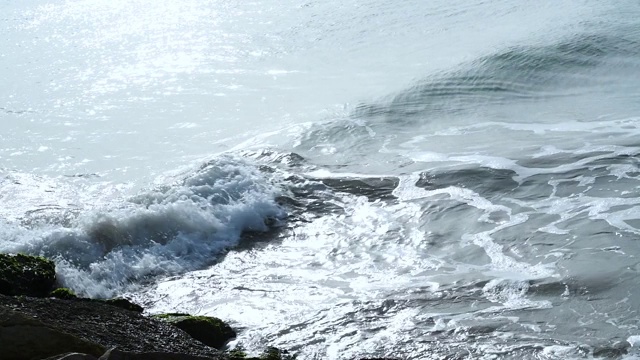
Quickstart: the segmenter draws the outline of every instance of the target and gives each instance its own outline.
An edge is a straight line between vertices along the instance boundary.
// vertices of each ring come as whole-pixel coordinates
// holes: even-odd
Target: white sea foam
[[[94,296],[108,296],[140,284],[153,277],[181,273],[213,263],[221,251],[237,243],[243,230],[266,231],[265,218],[281,218],[285,213],[274,201],[279,190],[252,165],[223,157],[209,163],[182,180],[115,202],[93,204],[85,207],[65,224],[56,223],[56,218],[43,219],[44,223],[26,227],[16,222],[4,224],[5,241],[1,242],[2,251],[23,252],[46,255],[55,259],[59,278],[64,284],[85,295]],[[12,189],[19,194],[20,187]]]
[[[54,257],[62,281],[82,294],[103,297],[126,292],[153,312],[181,311],[224,317],[240,330],[236,342],[255,350],[267,344],[301,351],[300,359],[339,359],[361,357],[438,358],[524,358],[557,359],[589,357],[597,341],[630,339],[629,359],[637,355],[639,219],[638,32],[638,1],[559,1],[542,4],[517,1],[326,1],[120,0],[87,0],[56,3],[1,1],[0,31],[9,41],[0,43],[6,86],[0,88],[0,251],[22,251]],[[236,247],[242,233],[258,241],[267,224],[278,228],[267,240]],[[214,160],[199,169],[191,164],[204,157]]]

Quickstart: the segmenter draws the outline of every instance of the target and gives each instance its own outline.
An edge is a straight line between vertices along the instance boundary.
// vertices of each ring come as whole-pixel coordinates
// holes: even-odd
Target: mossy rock
[[[247,354],[244,350],[243,348],[235,348],[224,352],[228,357],[231,360],[246,360],[247,358]]]
[[[115,299],[102,300],[107,304],[128,310],[140,313],[144,311],[143,307],[134,303],[127,299],[123,298],[113,298]]]
[[[171,322],[171,319],[187,317],[191,317],[191,315],[186,313],[163,313],[165,314],[160,314],[152,315],[152,317],[156,319],[161,320],[168,322]]]
[[[56,280],[55,269],[55,265],[52,261],[42,257],[31,256],[22,254],[13,255],[5,254],[0,254],[0,294],[15,296],[21,295],[37,297],[46,297],[53,290]]]
[[[230,360],[295,360],[297,356],[289,353],[289,351],[280,349],[275,347],[267,347],[261,354],[259,357],[248,357],[246,353],[243,348],[237,348],[224,353],[229,357]]]
[[[295,360],[296,356],[291,354],[286,350],[282,350],[275,347],[267,347],[267,349],[260,355],[259,360]]]
[[[67,288],[57,288],[48,295],[52,297],[60,299],[73,299],[77,298],[77,296],[71,289]]]
[[[209,346],[219,349],[223,348],[228,341],[236,337],[236,332],[227,324],[218,318],[203,316],[192,316],[187,314],[177,313],[164,314],[154,315],[153,317],[159,320],[167,322],[177,327],[185,332],[195,339]]]

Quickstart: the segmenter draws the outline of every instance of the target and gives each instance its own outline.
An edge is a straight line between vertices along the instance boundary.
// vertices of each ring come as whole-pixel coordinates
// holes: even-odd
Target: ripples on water
[[[522,4],[507,0],[489,3],[277,2],[145,2],[99,1],[3,3],[1,55],[5,83],[13,85],[0,89],[0,172],[0,250],[42,254],[56,259],[61,279],[78,292],[95,297],[127,293],[153,312],[180,311],[221,316],[242,330],[236,343],[252,349],[267,344],[293,349],[303,359],[345,359],[364,355],[408,358],[500,358],[553,359],[638,356],[637,235],[640,231],[638,97],[640,34],[636,25],[640,8],[632,1],[610,5],[589,1]]]

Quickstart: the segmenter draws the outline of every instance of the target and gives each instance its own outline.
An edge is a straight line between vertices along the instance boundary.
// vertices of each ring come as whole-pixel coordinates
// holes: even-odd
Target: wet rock
[[[97,360],[98,358],[92,355],[81,353],[64,353],[66,354],[55,355],[57,356],[50,357],[43,360]]]
[[[51,297],[62,299],[70,299],[75,298],[77,297],[75,293],[71,290],[67,288],[57,288],[48,295]]]
[[[195,339],[209,346],[219,349],[223,348],[228,341],[236,337],[236,333],[230,326],[219,319],[214,317],[200,316],[192,316],[188,314],[176,313],[163,314],[155,315],[154,318],[167,322],[175,326],[189,334]]]
[[[261,355],[259,358],[261,360],[295,360],[296,356],[291,354],[286,350],[282,350],[278,348],[274,347],[268,347]]]
[[[622,341],[609,345],[602,345],[594,347],[593,352],[593,358],[617,358],[628,353],[628,349],[631,345],[626,341]]]
[[[97,360],[214,360],[214,358],[203,356],[192,355],[179,353],[157,352],[131,352],[121,351],[115,348],[109,350]]]
[[[230,360],[293,360],[297,359],[297,355],[291,354],[289,351],[280,349],[275,347],[267,347],[261,354],[259,357],[248,357],[246,353],[242,348],[237,348],[230,351],[226,352],[226,354]]]
[[[56,280],[54,263],[50,260],[40,257],[31,256],[20,254],[14,255],[0,254],[0,294],[12,296],[20,295],[40,297],[46,297],[53,290]]]
[[[153,352],[182,353],[220,359],[224,358],[218,351],[195,340],[186,333],[173,325],[146,317],[139,313],[109,305],[102,301],[79,299],[66,299],[23,297],[15,297],[0,295],[0,307],[8,308],[25,316],[36,318],[47,327],[56,329],[81,339],[103,346],[104,350],[95,356],[99,357],[108,348],[117,347],[120,351],[139,352]],[[61,350],[36,358],[41,359],[69,352],[77,352],[95,354],[75,349],[59,349]],[[0,359],[2,359],[3,351],[7,347],[0,345]]]
[[[140,313],[144,310],[142,306],[136,304],[127,299],[123,298],[116,298],[112,299],[106,300],[104,302],[109,305],[118,307],[124,309]]]
[[[24,315],[0,305],[0,348],[2,352],[2,359],[8,360],[15,359],[43,359],[58,354],[70,352],[79,352],[98,356],[104,352],[105,348],[97,344],[65,332],[59,329],[51,327],[32,317]]]

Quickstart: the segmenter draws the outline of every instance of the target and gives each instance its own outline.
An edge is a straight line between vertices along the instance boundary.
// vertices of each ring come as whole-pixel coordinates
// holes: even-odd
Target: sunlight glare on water
[[[385,2],[377,0],[281,1],[165,0],[20,1],[0,0],[0,242],[0,251],[43,255],[55,260],[60,281],[81,295],[95,297],[128,296],[144,305],[148,313],[185,312],[222,317],[239,331],[235,344],[251,350],[273,345],[292,350],[301,359],[350,359],[366,356],[411,359],[510,359],[633,358],[637,352],[639,295],[637,285],[640,224],[640,106],[637,82],[640,77],[640,7],[636,1],[423,1]]]

